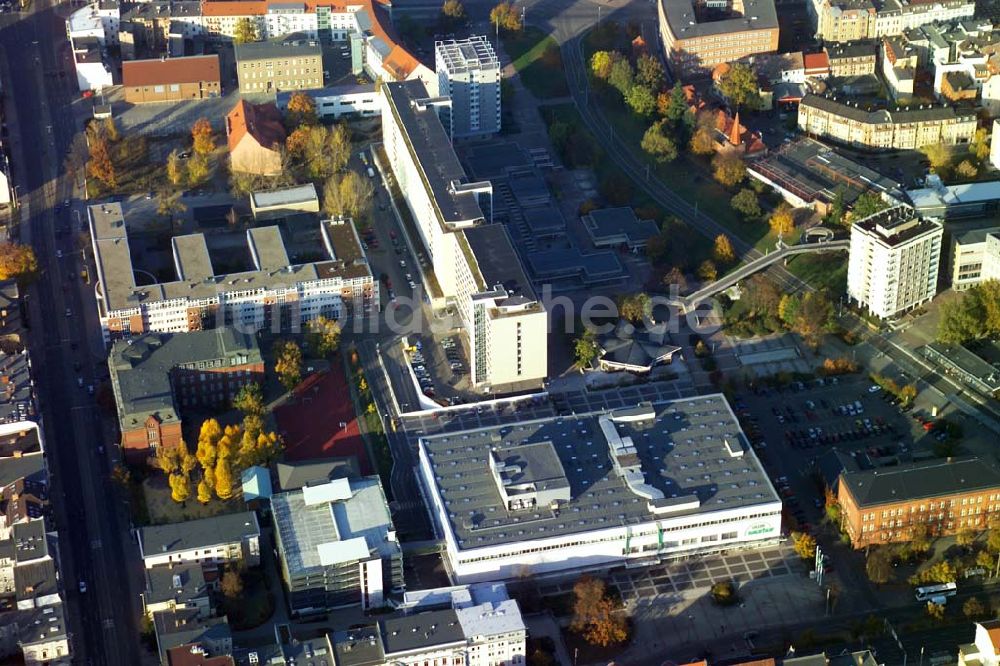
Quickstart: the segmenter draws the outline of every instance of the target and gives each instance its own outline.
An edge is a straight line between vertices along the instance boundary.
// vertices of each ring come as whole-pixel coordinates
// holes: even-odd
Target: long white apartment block
[[[133,265],[126,222],[120,202],[91,205],[88,216],[96,267],[98,309],[106,342],[150,332],[179,333],[205,329],[218,325],[233,325],[248,330],[263,327],[286,329],[323,315],[337,320],[378,310],[378,289],[353,223],[348,220],[323,220],[317,222],[325,259],[303,263],[292,262],[278,226],[257,226],[246,231],[246,243],[253,264],[238,272],[224,274],[215,272],[206,236],[199,233],[173,237],[171,243],[176,280],[152,284],[147,273],[137,271]]]
[[[892,318],[931,300],[936,293],[944,225],[934,220],[920,218],[911,206],[894,206],[852,224],[847,289],[849,297],[877,317]]]
[[[434,306],[454,305],[468,334],[473,384],[484,389],[504,385],[539,384],[547,374],[547,312],[532,288],[504,225],[491,224],[492,186],[490,182],[469,182],[435,108],[444,102],[441,98],[428,98],[425,86],[417,80],[382,85],[382,119],[384,144],[389,163],[421,238],[433,266],[433,275],[426,285]]]
[[[681,400],[530,421],[424,437],[418,442],[420,479],[437,535],[446,545],[445,562],[453,581],[460,583],[515,579],[526,575],[569,575],[584,570],[648,564],[683,556],[773,544],[781,535],[781,502],[725,398],[718,394]]]

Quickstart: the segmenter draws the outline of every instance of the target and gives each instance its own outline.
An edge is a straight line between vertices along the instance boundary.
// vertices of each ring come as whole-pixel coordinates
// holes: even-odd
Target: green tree
[[[521,13],[512,2],[501,2],[493,7],[490,12],[490,20],[491,24],[498,27],[498,29],[509,32],[516,32],[522,29],[522,24]]]
[[[730,199],[730,205],[732,209],[741,214],[743,218],[748,220],[758,218],[761,214],[761,209],[757,195],[752,189],[747,188],[743,188]]]
[[[641,54],[636,61],[636,82],[647,87],[653,91],[658,91],[663,87],[665,80],[665,72],[663,66],[657,57],[647,54]]]
[[[574,351],[577,365],[582,368],[590,367],[593,362],[596,358],[599,352],[599,347],[594,333],[589,330],[585,330],[583,334],[576,339],[574,346]]]
[[[696,119],[689,108],[685,94],[681,85],[677,83],[671,89],[669,93],[661,93],[658,97],[658,110],[673,132],[673,137],[677,145],[682,146],[687,145],[691,138]],[[665,101],[660,103],[661,98]]]
[[[242,44],[257,41],[259,38],[256,23],[250,17],[241,17],[236,21],[233,40],[235,44]]]
[[[321,315],[309,321],[307,325],[307,343],[314,354],[325,358],[336,351],[339,345],[341,330],[339,323],[334,319]]]
[[[826,294],[821,292],[807,292],[801,299],[796,317],[792,326],[792,330],[802,336],[805,342],[814,349],[818,344],[824,331],[828,330],[833,319],[833,306]]]
[[[646,131],[641,142],[641,148],[658,162],[663,163],[673,161],[677,156],[678,151],[674,141],[664,132],[667,120],[661,120],[650,126]]]
[[[627,59],[621,58],[613,61],[608,77],[608,83],[624,96],[634,85],[634,72],[632,66]]]
[[[293,340],[280,340],[275,343],[273,350],[275,372],[278,376],[279,380],[286,390],[290,391],[301,382],[302,374],[302,353],[300,348]]]
[[[654,94],[651,89],[646,86],[638,83],[629,88],[625,96],[625,101],[635,114],[644,117],[651,116],[656,107],[656,99]]]
[[[937,339],[946,344],[959,345],[981,338],[985,333],[985,309],[976,295],[970,290],[959,299],[945,302],[941,305],[939,325],[937,333]]]
[[[891,554],[887,549],[876,547],[871,550],[866,559],[866,572],[869,579],[873,584],[880,585],[887,583],[892,579],[894,571]]]
[[[713,176],[719,183],[727,187],[734,187],[744,180],[746,176],[746,170],[744,162],[739,156],[732,154],[719,154],[712,160]]]
[[[716,146],[715,138],[716,134],[715,125],[715,121],[711,114],[707,112],[702,112],[696,117],[695,124],[695,129],[692,135],[689,145],[691,152],[697,155],[710,155],[715,152]]]
[[[759,104],[759,87],[756,75],[750,66],[742,63],[734,63],[726,73],[721,77],[716,85],[719,91],[737,110],[746,106],[755,106]]]
[[[879,193],[872,191],[867,191],[859,196],[851,206],[850,220],[855,221],[864,219],[889,207],[889,204],[883,199]]]

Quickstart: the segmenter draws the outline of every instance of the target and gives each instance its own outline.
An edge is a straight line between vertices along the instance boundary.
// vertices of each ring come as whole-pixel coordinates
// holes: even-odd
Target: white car
[[[87,591],[87,586],[85,582],[81,580],[79,583],[79,589],[80,593],[86,593]]]
[[[868,390],[868,392],[873,394],[878,392],[882,390],[882,387],[878,385],[872,385]]]

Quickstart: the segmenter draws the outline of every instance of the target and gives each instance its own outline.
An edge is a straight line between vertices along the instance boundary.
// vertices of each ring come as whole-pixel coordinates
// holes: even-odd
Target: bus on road
[[[918,587],[916,590],[916,600],[921,602],[931,600],[935,598],[944,598],[954,596],[957,591],[957,584],[953,582],[949,583]]]

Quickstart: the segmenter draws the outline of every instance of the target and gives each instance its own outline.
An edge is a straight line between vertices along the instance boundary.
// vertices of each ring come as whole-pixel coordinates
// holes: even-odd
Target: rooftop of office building
[[[745,0],[741,4],[742,10],[732,17],[711,21],[702,21],[696,8],[697,0],[659,0],[663,5],[663,9],[672,32],[677,39],[688,39],[757,30],[778,29],[778,21],[774,0]]]
[[[841,485],[848,490],[860,508],[988,490],[1000,489],[1000,471],[995,464],[977,457],[924,461],[891,467],[845,472],[841,477]]]
[[[473,70],[499,69],[499,60],[489,40],[485,36],[480,35],[461,40],[435,41],[435,54],[438,67],[452,74]]]
[[[420,443],[460,550],[514,543],[757,505],[775,505],[779,500],[723,395],[709,395],[627,409],[580,414],[426,437]]]
[[[279,533],[282,556],[286,566],[292,575],[306,574],[322,567],[353,563],[370,558],[373,551],[383,558],[390,558],[400,552],[391,517],[378,477],[351,478],[338,478],[273,495],[271,501],[276,529]]]

